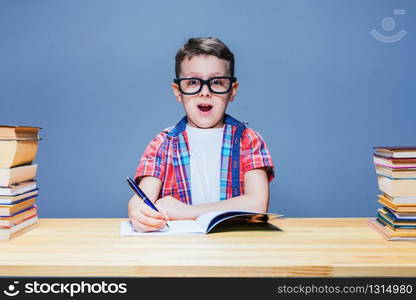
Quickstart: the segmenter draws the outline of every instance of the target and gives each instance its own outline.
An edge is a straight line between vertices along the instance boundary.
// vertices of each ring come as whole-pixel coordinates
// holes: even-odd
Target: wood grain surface
[[[390,242],[385,240],[369,227],[365,218],[343,218],[339,219],[321,218],[282,218],[272,222],[283,231],[234,231],[213,233],[206,235],[134,236],[120,236],[120,221],[125,219],[40,219],[33,229],[9,241],[0,243],[0,276],[80,276],[141,277],[351,277],[374,276],[416,276],[416,242]]]

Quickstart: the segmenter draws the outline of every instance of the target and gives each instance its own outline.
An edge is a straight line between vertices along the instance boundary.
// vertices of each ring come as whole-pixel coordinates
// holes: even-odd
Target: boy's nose
[[[207,84],[204,84],[202,87],[201,92],[200,90],[200,95],[203,96],[210,96],[211,94],[210,90],[209,89]]]

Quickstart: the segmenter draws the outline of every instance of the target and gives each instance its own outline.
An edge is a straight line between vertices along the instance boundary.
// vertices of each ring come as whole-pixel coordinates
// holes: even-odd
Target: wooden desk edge
[[[2,265],[0,268],[0,276],[27,276],[86,277],[194,277],[247,277],[251,278],[256,277],[416,277],[416,267],[410,267],[404,266],[392,268],[388,266],[363,266],[363,268],[343,266],[338,267],[326,266],[295,266],[263,267],[239,267],[219,266],[177,267],[167,266],[149,267],[121,266],[117,267],[95,266],[28,266],[10,266]]]

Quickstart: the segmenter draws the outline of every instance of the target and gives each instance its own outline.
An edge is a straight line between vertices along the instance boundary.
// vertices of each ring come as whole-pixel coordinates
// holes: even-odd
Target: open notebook
[[[166,227],[160,231],[156,231],[143,233],[135,231],[130,221],[122,221],[121,223],[120,234],[125,236],[134,235],[159,235],[182,234],[188,233],[205,234],[209,233],[215,228],[219,228],[222,224],[229,223],[223,221],[234,221],[247,224],[252,224],[267,223],[269,219],[282,216],[274,213],[263,213],[243,211],[213,211],[201,215],[195,220],[189,220],[169,221],[168,223],[169,227]]]

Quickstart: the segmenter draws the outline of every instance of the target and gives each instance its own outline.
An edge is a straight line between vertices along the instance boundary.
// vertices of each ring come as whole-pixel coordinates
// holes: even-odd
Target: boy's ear
[[[177,101],[181,103],[182,101],[182,99],[180,91],[178,85],[176,83],[172,83],[171,86],[175,97]]]
[[[234,81],[230,94],[229,102],[230,102],[234,101],[235,97],[236,96],[239,85],[240,84],[236,81],[235,83]]]

